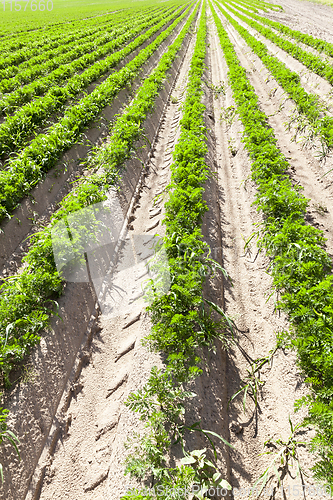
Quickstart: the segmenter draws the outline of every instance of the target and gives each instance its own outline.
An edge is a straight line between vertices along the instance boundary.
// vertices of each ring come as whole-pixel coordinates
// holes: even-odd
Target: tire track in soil
[[[169,101],[159,129],[151,163],[147,166],[147,174],[136,201],[123,246],[112,281],[113,290],[119,285],[126,289],[124,300],[131,304],[123,314],[115,316],[113,309],[116,300],[111,291],[90,347],[81,376],[71,388],[69,403],[65,405],[60,426],[59,438],[44,463],[45,471],[43,479],[36,492],[27,498],[45,500],[86,499],[103,500],[118,499],[126,485],[138,486],[124,476],[122,463],[125,457],[124,443],[127,437],[143,429],[138,417],[123,405],[130,392],[142,387],[147,380],[152,366],[163,367],[159,354],[147,353],[147,349],[141,346],[140,340],[145,336],[151,327],[149,319],[143,309],[144,303],[135,304],[140,300],[142,282],[148,277],[138,267],[134,281],[130,282],[128,269],[133,262],[132,243],[136,241],[134,259],[140,261],[150,254],[147,235],[163,234],[161,223],[164,211],[162,203],[166,197],[164,190],[170,179],[170,167],[172,160],[172,152],[180,133],[179,124],[195,37],[193,36],[175,84],[173,95],[177,100],[177,106]],[[126,279],[131,287],[123,287]]]
[[[221,119],[221,111],[235,105],[230,87],[227,83],[227,67],[220,45],[215,25],[210,23],[210,46],[212,61],[212,76],[214,85],[219,85],[221,81],[225,83],[225,95],[218,94],[214,100],[215,130],[217,142],[218,176],[222,193],[221,202],[221,224],[223,232],[223,265],[234,282],[233,288],[225,282],[225,312],[234,319],[237,326],[237,339],[241,349],[234,346],[229,351],[227,366],[228,394],[229,399],[241,386],[240,379],[246,375],[246,369],[251,368],[242,351],[253,360],[258,357],[266,355],[275,345],[275,333],[289,327],[285,316],[274,314],[274,298],[266,299],[271,293],[271,277],[265,272],[270,261],[263,253],[258,254],[255,244],[250,244],[250,252],[244,253],[244,244],[262,218],[252,205],[256,190],[254,183],[250,179],[250,163],[241,141],[242,127],[236,116],[231,123]],[[286,438],[290,432],[288,417],[289,413],[294,423],[301,420],[303,414],[293,415],[294,401],[304,395],[305,391],[301,378],[295,365],[295,357],[294,353],[278,351],[274,357],[272,369],[265,367],[261,372],[261,380],[265,381],[259,400],[259,409],[256,415],[252,401],[248,397],[245,414],[242,405],[242,395],[229,405],[230,441],[236,448],[230,452],[231,468],[231,483],[234,488],[250,488],[268,465],[270,458],[258,455],[263,451],[263,443],[269,436]],[[312,465],[310,457],[301,451],[301,459],[306,471]],[[299,484],[299,481],[288,478],[285,484]],[[307,484],[313,484],[312,478],[308,478]],[[281,498],[278,493],[275,498]]]

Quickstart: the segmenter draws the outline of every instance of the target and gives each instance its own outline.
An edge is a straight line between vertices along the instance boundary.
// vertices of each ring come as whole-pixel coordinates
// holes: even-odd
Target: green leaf
[[[209,434],[214,436],[218,438],[225,444],[230,447],[230,448],[235,449],[233,445],[231,445],[228,441],[218,434],[212,431],[208,430],[203,430],[202,432],[205,434]]]
[[[197,460],[191,456],[187,456],[189,457],[185,457],[180,460],[180,463],[184,465],[191,464],[197,463],[196,462]]]
[[[232,486],[225,480],[223,479],[218,483],[221,488],[229,490],[232,490]]]

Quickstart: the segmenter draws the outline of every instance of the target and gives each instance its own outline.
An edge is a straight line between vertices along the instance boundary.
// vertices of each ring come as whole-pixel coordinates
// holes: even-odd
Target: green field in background
[[[130,8],[136,8],[156,5],[158,2],[150,0],[87,0],[89,1],[80,0],[16,0],[16,11],[15,8],[15,0],[9,1],[0,0],[0,37],[5,37],[8,39],[9,34],[14,34],[21,31],[28,31],[45,27],[105,14],[115,11]],[[46,7],[49,7],[49,12]],[[31,10],[37,8],[36,10]]]

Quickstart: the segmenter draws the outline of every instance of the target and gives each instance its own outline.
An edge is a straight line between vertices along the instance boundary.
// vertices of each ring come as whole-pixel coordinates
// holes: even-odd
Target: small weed
[[[251,364],[249,369],[247,369],[247,376],[241,381],[243,385],[229,400],[228,405],[240,394],[244,391],[243,400],[243,408],[245,414],[246,408],[246,400],[248,393],[253,401],[255,405],[256,410],[258,406],[258,398],[261,387],[265,384],[260,378],[260,371],[264,365],[269,363],[272,364],[272,359],[278,348],[277,347],[270,351],[266,357],[260,357],[254,360]]]
[[[37,223],[39,216],[38,212],[32,211],[31,212],[31,216],[27,218],[31,221],[31,222],[34,226]]]
[[[178,98],[174,96],[171,96],[170,98],[170,102],[173,104],[177,104],[178,102]]]
[[[244,190],[247,191],[247,190],[246,186],[248,181],[251,180],[251,176],[249,174],[249,176],[241,181],[239,188],[241,188],[242,185],[244,185]]]
[[[252,248],[250,244],[254,237],[257,236],[258,236],[259,232],[258,231],[254,231],[246,240],[242,233],[241,235],[242,239],[244,242],[244,253],[243,257],[247,257],[246,256],[248,253],[251,258],[252,251]]]
[[[227,108],[222,108],[221,114],[220,117],[221,121],[225,121],[229,129],[232,124],[234,118],[236,114],[236,107],[234,106],[230,106]]]
[[[254,484],[249,497],[251,497],[252,492],[255,490],[258,498],[269,480],[275,478],[282,489],[285,498],[286,498],[285,493],[283,490],[283,480],[287,474],[291,475],[291,470],[296,466],[297,475],[302,479],[305,474],[302,470],[298,453],[299,447],[306,447],[307,443],[296,439],[296,436],[300,428],[303,424],[301,423],[295,426],[292,423],[290,416],[289,417],[289,421],[291,432],[286,441],[281,438],[274,440],[270,438],[264,443],[264,447],[268,448],[273,448],[273,450],[265,451],[260,455],[273,455],[273,458],[269,465]],[[261,483],[259,491],[257,493],[256,486]]]
[[[328,146],[323,142],[325,141],[321,141],[321,148],[315,155],[319,162],[325,162],[330,151]]]
[[[231,138],[232,139],[228,139],[228,149],[233,157],[236,156],[238,150],[235,143],[235,140]]]
[[[315,203],[314,205],[313,203],[313,207],[316,212],[322,215],[324,215],[329,212],[328,211],[327,207],[324,205],[319,203]]]

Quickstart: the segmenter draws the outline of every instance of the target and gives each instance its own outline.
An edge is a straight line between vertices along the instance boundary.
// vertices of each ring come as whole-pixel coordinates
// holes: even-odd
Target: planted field
[[[82,7],[74,1],[65,7],[57,0],[53,13],[14,12],[14,3],[5,2],[0,41],[0,363],[1,384],[0,423],[0,498],[11,500],[96,499],[192,499],[230,497],[282,499],[332,497],[333,479],[333,319],[332,315],[333,189],[333,117],[332,108],[333,14],[330,7],[290,0],[277,4],[262,0],[219,0],[124,3],[101,1]]]

